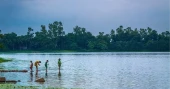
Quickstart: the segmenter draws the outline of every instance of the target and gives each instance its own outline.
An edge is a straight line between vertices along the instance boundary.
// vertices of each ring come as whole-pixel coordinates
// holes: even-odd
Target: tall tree
[[[3,38],[3,34],[1,34],[1,29],[0,32],[0,49],[1,51],[4,47],[3,43],[3,39],[1,38]]]
[[[62,43],[63,45],[62,41],[64,34],[65,36],[65,31],[64,33],[62,22],[55,21],[53,24],[49,24],[49,35],[51,39],[52,41],[53,39],[53,42],[54,48],[61,49],[62,47]]]
[[[9,33],[5,34],[4,35],[3,41],[4,43],[7,47],[8,48],[10,49],[8,50],[15,50],[17,45],[16,46],[17,38],[17,34],[12,32],[13,33]]]
[[[27,44],[26,45],[27,49],[31,49],[31,44],[33,43],[31,43],[34,36],[33,29],[30,27],[28,27],[27,38]]]

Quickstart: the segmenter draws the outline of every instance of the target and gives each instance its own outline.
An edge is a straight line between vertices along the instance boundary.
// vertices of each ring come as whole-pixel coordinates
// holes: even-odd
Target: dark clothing
[[[30,68],[32,72],[33,64],[34,63],[31,63]]]
[[[46,61],[45,65],[46,69],[48,65]]]
[[[62,62],[61,64],[61,59],[59,59],[58,62],[59,72],[60,70],[60,69]]]

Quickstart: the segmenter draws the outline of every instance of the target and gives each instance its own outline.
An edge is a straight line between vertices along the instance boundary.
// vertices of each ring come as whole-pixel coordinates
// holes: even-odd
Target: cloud
[[[140,27],[144,28],[148,27],[148,26],[157,30],[160,30],[160,32],[165,31],[162,29],[169,29],[169,0],[18,0],[10,2],[9,1],[1,0],[0,2],[1,2],[0,6],[4,10],[0,9],[0,11],[4,14],[0,15],[0,20],[1,20],[5,21],[0,23],[4,25],[0,27],[1,30],[1,27],[6,28],[5,26],[18,27],[16,26],[22,25],[22,27],[26,27],[30,26],[34,28],[38,28],[42,24],[48,25],[48,23],[51,23],[56,20],[58,21],[62,21],[64,25],[66,32],[72,32],[72,28],[76,25],[78,25],[87,28],[89,31],[97,34],[99,31],[103,31],[107,33],[109,33],[111,28],[115,29],[120,25],[127,27],[127,26],[140,28]],[[13,20],[15,21],[10,21]]]

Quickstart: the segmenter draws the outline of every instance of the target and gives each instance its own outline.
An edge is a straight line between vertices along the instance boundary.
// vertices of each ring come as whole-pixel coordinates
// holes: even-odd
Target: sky
[[[95,35],[97,35],[99,32],[110,33],[111,29],[112,29],[116,30],[121,24],[124,28],[131,27],[132,29],[139,28],[137,29],[150,27],[154,30],[158,31],[158,33],[159,33],[170,30],[170,11],[169,0],[0,0],[0,30],[2,30],[2,33],[7,33],[14,32],[18,34],[19,35],[25,35],[27,32],[28,27],[34,28],[34,32],[39,31],[41,30],[40,26],[42,25],[46,25],[47,30],[48,29],[48,25],[49,23],[53,23],[55,21],[61,21],[63,24],[64,30],[66,33],[73,32],[73,28],[78,25],[78,26],[86,28],[86,31],[88,31]]]

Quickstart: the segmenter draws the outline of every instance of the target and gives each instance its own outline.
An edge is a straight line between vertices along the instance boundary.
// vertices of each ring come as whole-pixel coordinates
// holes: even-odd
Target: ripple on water
[[[3,73],[5,72],[0,73],[0,76],[4,76],[10,80],[22,80],[15,85],[36,86],[42,86],[47,87],[45,86],[55,87],[78,88],[96,88],[119,89],[168,89],[170,88],[169,84],[170,80],[170,53],[158,53],[144,52],[140,53],[140,52],[136,53],[130,52],[117,52],[95,53],[88,52],[90,53],[58,53],[60,54],[52,53],[42,53],[44,54],[39,53],[33,54],[27,53],[19,54],[21,53],[15,54],[4,54],[0,56],[8,58],[15,58],[12,62],[1,63],[0,68],[11,69],[25,69],[29,70],[30,60],[34,62],[37,60],[41,60],[41,66],[39,67],[39,71],[37,77],[35,72],[31,74],[30,72],[24,73]],[[58,58],[61,58],[63,63],[60,74],[59,75],[57,63]],[[36,78],[41,78],[45,78],[46,82],[42,84],[43,83],[36,83],[34,82]],[[49,65],[48,72],[46,75],[44,64],[47,59],[49,60]],[[73,58],[75,60],[69,60]],[[35,71],[35,67],[32,69]]]

